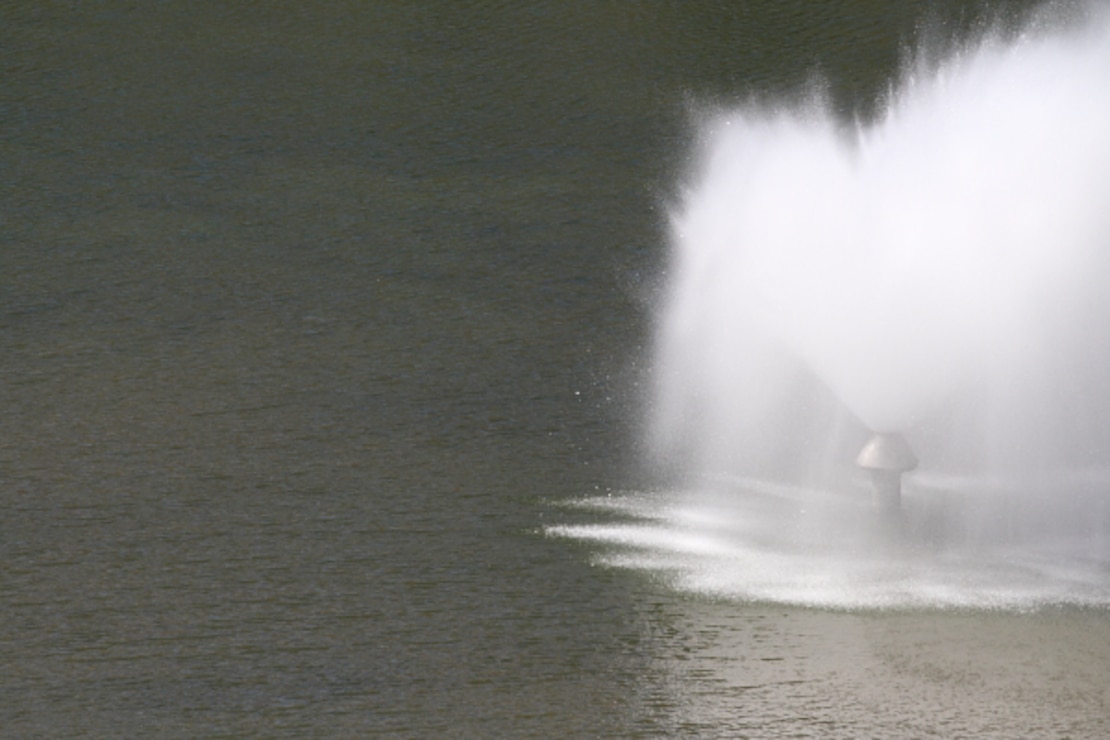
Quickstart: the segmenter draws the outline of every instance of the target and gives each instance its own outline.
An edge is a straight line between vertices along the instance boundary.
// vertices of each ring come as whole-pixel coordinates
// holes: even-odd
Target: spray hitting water
[[[830,605],[1110,603],[1110,13],[1092,13],[1081,23],[1055,28],[1043,23],[1006,38],[992,37],[908,73],[874,122],[846,125],[818,101],[780,108],[748,107],[702,115],[698,157],[673,215],[669,291],[657,322],[657,385],[651,430],[654,456],[689,474],[678,491],[621,495],[578,504],[620,515],[615,523],[552,527],[549,533],[604,542],[603,562],[670,574],[678,587],[729,597]],[[904,501],[897,523],[877,523],[854,457],[874,432],[897,432],[909,442],[920,465],[904,479]]]

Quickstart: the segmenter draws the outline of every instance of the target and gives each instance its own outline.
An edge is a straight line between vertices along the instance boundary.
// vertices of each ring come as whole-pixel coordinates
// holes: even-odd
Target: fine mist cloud
[[[818,100],[776,109],[750,106],[715,112],[698,122],[702,146],[672,218],[672,254],[667,295],[658,317],[654,438],[658,448],[695,456],[701,464],[733,463],[755,470],[822,446],[841,417],[875,431],[937,429],[966,446],[1010,445],[1011,454],[1090,432],[1110,395],[1110,298],[1102,298],[1110,271],[1110,13],[1092,11],[1084,22],[1055,27],[1043,22],[1006,37],[987,36],[933,64],[923,63],[909,69],[874,122],[846,126]]]

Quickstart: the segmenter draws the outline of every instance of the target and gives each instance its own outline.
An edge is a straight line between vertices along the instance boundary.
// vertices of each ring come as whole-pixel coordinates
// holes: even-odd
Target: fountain
[[[874,122],[841,121],[818,99],[777,107],[750,106],[701,112],[694,164],[672,211],[672,257],[658,323],[650,430],[652,459],[677,472],[677,489],[580,502],[627,518],[605,525],[551,528],[552,534],[593,539],[619,547],[604,557],[609,564],[665,570],[685,588],[735,597],[827,604],[1025,604],[1052,601],[1110,603],[1110,296],[1110,48],[1110,14],[1092,8],[1081,18],[1058,23],[1042,17],[1016,34],[987,36],[938,62],[913,65]],[[899,548],[872,536],[874,519],[899,522]]]

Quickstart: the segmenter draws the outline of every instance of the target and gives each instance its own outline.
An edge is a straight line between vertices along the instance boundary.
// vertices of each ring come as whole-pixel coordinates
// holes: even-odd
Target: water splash
[[[1090,10],[1082,22],[1031,24],[1018,34],[990,36],[909,71],[874,122],[846,124],[817,99],[780,107],[748,106],[702,114],[698,154],[672,216],[672,257],[655,346],[656,388],[650,424],[653,454],[693,480],[663,499],[733,523],[724,529],[687,524],[671,513],[658,522],[552,529],[554,533],[621,545],[605,563],[674,570],[683,586],[707,592],[808,603],[865,604],[1022,604],[1058,601],[1110,603],[1110,484],[1110,182],[1110,13]],[[866,494],[850,464],[870,431],[900,431],[915,449],[921,468],[907,480],[907,504],[896,550],[869,530]],[[726,488],[704,482],[725,472],[752,480]],[[775,485],[804,493],[767,497]],[[632,519],[652,519],[650,510],[636,509]]]
[[[864,498],[856,501],[821,489],[809,490],[755,480],[708,481],[698,488],[653,492],[621,492],[569,502],[568,506],[605,521],[548,526],[546,535],[589,542],[595,549],[594,562],[600,566],[644,572],[663,580],[673,589],[706,597],[849,609],[942,607],[1028,610],[1049,605],[1103,606],[1110,603],[1110,565],[1106,560],[1106,542],[1075,530],[1066,537],[1021,539],[1013,521],[999,520],[984,528],[951,526],[952,502],[938,502],[916,487],[906,491],[914,526],[894,539],[869,516]],[[997,501],[978,500],[975,505],[991,508]]]

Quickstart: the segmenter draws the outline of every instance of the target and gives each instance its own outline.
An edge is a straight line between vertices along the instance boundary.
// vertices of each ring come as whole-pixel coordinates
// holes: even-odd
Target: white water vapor
[[[1020,33],[982,38],[933,65],[921,63],[906,73],[875,121],[848,125],[818,101],[783,107],[742,106],[701,116],[699,151],[672,216],[672,251],[666,298],[658,316],[653,448],[699,470],[727,467],[751,474],[813,476],[846,436],[854,443],[865,430],[905,432],[918,449],[924,467],[954,465],[992,475],[1013,461],[1029,461],[1032,450],[1042,466],[1071,466],[1076,445],[1085,446],[1082,465],[1110,464],[1110,432],[1096,415],[1110,410],[1110,84],[1110,13],[1091,11],[1084,22],[1030,26]]]

